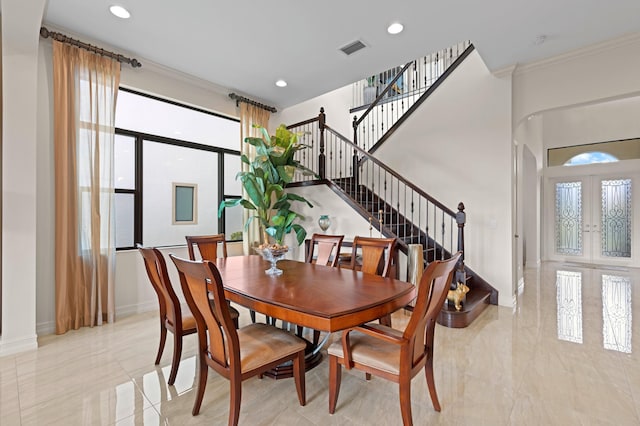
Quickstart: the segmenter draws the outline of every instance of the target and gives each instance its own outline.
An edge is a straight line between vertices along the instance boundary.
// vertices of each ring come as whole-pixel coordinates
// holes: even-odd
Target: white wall
[[[529,116],[543,111],[630,96],[640,94],[640,82],[637,71],[640,67],[640,32],[596,45],[570,52],[564,55],[517,68],[513,78],[513,122],[515,127]]]
[[[544,149],[634,138],[640,137],[640,96],[633,97],[587,105],[548,111],[542,114],[544,123],[543,130]]]
[[[519,256],[525,257],[523,266],[521,259],[516,259],[519,266],[537,267],[540,261],[541,245],[541,212],[542,202],[541,198],[542,190],[541,181],[542,169],[546,156],[546,152],[543,148],[543,121],[542,114],[528,116],[514,131],[514,142],[518,149],[517,192],[518,204],[516,214],[517,229],[516,233],[520,237],[516,240]]]
[[[270,121],[270,127],[274,129],[281,123],[288,125],[318,116],[321,107],[324,107],[326,116],[326,123],[335,130],[350,139],[353,137],[353,130],[352,123],[353,115],[349,114],[349,106],[351,102],[351,86],[349,85],[285,109],[271,116]]]
[[[0,356],[37,348],[36,326],[37,235],[37,160],[36,155],[38,134],[37,109],[38,93],[37,89],[38,75],[38,33],[45,5],[45,0],[32,1],[27,8],[20,0],[1,0],[2,52],[2,248],[1,268],[2,278],[2,328],[0,338]]]
[[[375,154],[379,158],[454,211],[459,201],[465,202],[467,217],[465,232],[465,262],[500,292],[499,304],[511,306],[513,293],[512,270],[512,145],[510,108],[511,100],[511,78],[500,79],[490,74],[477,52],[473,52],[431,96],[418,109]]]
[[[315,186],[292,188],[291,191],[304,197],[315,207],[309,208],[306,204],[298,203],[292,206],[293,210],[305,216],[304,220],[299,222],[307,231],[309,238],[314,233],[322,233],[340,235],[344,235],[346,240],[352,240],[356,235],[369,236],[369,222],[357,213],[349,206],[332,190],[323,184]],[[304,261],[304,246],[297,247],[293,235],[289,235],[286,241],[291,248],[291,258]],[[326,214],[330,217],[331,224],[327,231],[322,231],[318,224],[319,217]],[[373,236],[379,236],[375,230]]]

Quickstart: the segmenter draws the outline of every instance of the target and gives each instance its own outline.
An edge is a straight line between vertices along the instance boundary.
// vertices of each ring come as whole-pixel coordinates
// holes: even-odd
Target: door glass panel
[[[603,344],[605,349],[615,350],[626,353],[632,353],[632,309],[631,282],[630,278],[626,277],[610,275],[602,275],[603,324]]]
[[[601,197],[602,208],[601,221],[601,250],[602,256],[631,258],[631,220],[632,216],[631,205],[631,179],[621,179],[619,180],[603,180],[601,183],[602,188]]]
[[[555,248],[557,254],[582,255],[583,250],[582,231],[582,183],[578,181],[576,182],[564,182],[556,183],[555,194]]]

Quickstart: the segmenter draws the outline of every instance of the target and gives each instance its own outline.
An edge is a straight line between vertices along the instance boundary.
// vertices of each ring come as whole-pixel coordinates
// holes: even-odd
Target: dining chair
[[[338,265],[341,246],[345,235],[331,235],[314,233],[309,243],[309,247],[305,261],[309,263],[335,267]],[[321,331],[313,330],[313,343],[314,347],[318,345]],[[301,336],[303,327],[297,325],[297,332],[298,336]]]
[[[293,372],[298,399],[301,406],[306,405],[304,357],[306,342],[292,334],[267,324],[253,323],[237,330],[233,326],[226,301],[221,277],[215,264],[209,261],[190,261],[170,255],[178,270],[183,291],[188,304],[195,317],[198,334],[198,372],[196,397],[192,412],[194,416],[199,413],[207,381],[209,367],[230,381],[230,398],[229,425],[237,425],[240,413],[242,381],[251,377],[262,374],[273,367],[289,361],[293,363]],[[211,298],[218,303],[209,304]]]
[[[360,270],[365,273],[374,274],[386,277],[390,276],[396,242],[396,238],[377,238],[356,236],[353,241],[351,258],[348,268],[356,270]],[[386,315],[380,318],[380,323],[387,326],[391,327],[391,315]]]
[[[342,365],[347,369],[355,368],[364,371],[368,381],[372,374],[399,384],[399,399],[404,426],[412,425],[411,402],[411,380],[424,367],[428,388],[434,409],[439,412],[441,410],[436,391],[433,370],[433,354],[435,323],[447,294],[455,268],[461,255],[460,251],[448,260],[430,262],[421,279],[416,301],[416,305],[406,328],[403,332],[379,324],[367,324],[343,331],[341,340],[334,343],[328,348],[329,360],[329,412],[334,414],[341,382]]]
[[[223,258],[227,258],[227,247],[225,234],[213,234],[215,235],[193,236],[185,236],[187,243],[188,252],[190,260],[196,260],[195,249],[197,247],[200,253],[202,259],[213,261],[217,258],[219,249],[221,249]]]
[[[338,263],[340,251],[344,235],[331,235],[314,233],[310,241],[307,256],[305,261],[308,263],[319,264],[336,267]]]
[[[218,257],[219,250],[221,253],[221,257],[226,258],[227,256],[227,247],[225,234],[212,234],[214,235],[194,236],[185,236],[190,260],[194,261],[197,260],[195,248],[197,248],[200,254],[200,259],[214,262]],[[239,311],[229,304],[229,307],[232,318],[236,328],[239,328]],[[252,321],[255,316],[255,313],[251,313]]]
[[[174,343],[171,369],[168,381],[168,385],[174,385],[181,357],[183,336],[196,333],[196,322],[191,312],[182,310],[179,300],[173,288],[169,278],[165,261],[161,252],[155,248],[148,248],[137,246],[143,258],[148,277],[158,297],[160,320],[160,340],[155,365],[159,365],[164,348],[168,329],[174,336]]]

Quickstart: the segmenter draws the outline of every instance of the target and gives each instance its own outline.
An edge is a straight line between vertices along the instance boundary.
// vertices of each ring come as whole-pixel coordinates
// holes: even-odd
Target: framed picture
[[[185,224],[197,224],[197,184],[179,183],[172,183],[173,204],[172,225]]]

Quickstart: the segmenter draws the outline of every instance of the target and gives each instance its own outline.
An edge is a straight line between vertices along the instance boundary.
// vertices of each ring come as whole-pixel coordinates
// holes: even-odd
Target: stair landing
[[[472,288],[466,296],[466,302],[463,302],[461,311],[456,311],[454,305],[446,301],[438,317],[437,322],[444,326],[452,328],[463,328],[469,325],[489,306],[491,293],[482,289],[476,288]]]

